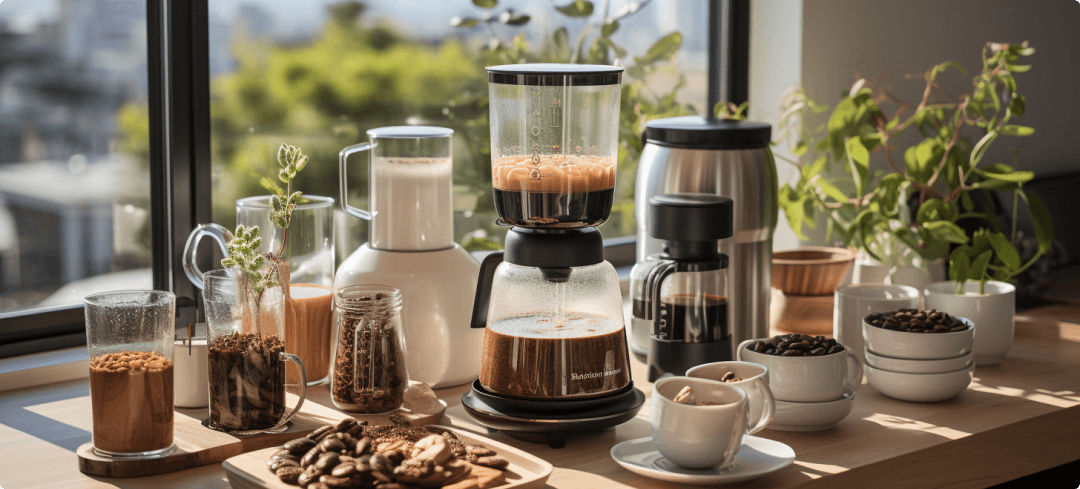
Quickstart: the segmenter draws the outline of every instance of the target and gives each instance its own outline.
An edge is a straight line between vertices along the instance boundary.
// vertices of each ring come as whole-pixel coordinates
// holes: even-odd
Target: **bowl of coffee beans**
[[[867,350],[875,354],[898,359],[907,359],[930,360],[956,358],[971,352],[974,339],[975,328],[973,323],[965,318],[955,317],[941,311],[906,308],[888,312],[873,313],[865,317],[863,323],[863,335]]]
[[[784,334],[769,338],[746,340],[736,350],[737,360],[758,363],[768,368],[770,388],[776,400],[811,403],[836,401],[842,398],[846,388],[857,389],[862,382],[862,363],[859,355],[832,338],[799,334]]]

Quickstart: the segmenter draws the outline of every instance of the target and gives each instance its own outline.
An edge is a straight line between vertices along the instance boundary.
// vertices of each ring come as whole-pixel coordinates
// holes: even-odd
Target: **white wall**
[[[920,78],[905,80],[903,74],[921,74],[930,66],[946,60],[957,60],[968,69],[968,76],[952,71],[938,79],[951,95],[971,92],[971,77],[981,68],[980,51],[985,42],[1030,42],[1037,52],[1028,59],[1033,67],[1030,72],[1017,75],[1018,91],[1026,96],[1027,113],[1013,122],[1034,127],[1037,133],[1027,138],[999,138],[984,162],[1014,164],[1011,148],[1019,148],[1017,167],[1034,171],[1040,177],[1080,171],[1080,72],[1080,3],[1074,0],[893,0],[761,0],[752,2],[751,21],[751,119],[775,123],[780,95],[786,87],[801,84],[815,101],[834,105],[855,80],[855,74],[873,78],[889,72],[896,74],[887,82],[901,98],[917,103],[924,85]],[[775,249],[788,248],[798,244],[782,216],[775,238]],[[791,173],[789,164],[777,162],[781,183]]]

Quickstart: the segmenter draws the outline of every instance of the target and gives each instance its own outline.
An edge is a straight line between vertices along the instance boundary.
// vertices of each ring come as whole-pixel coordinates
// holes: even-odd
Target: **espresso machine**
[[[649,199],[660,194],[706,193],[733,199],[732,237],[719,241],[718,252],[730,258],[729,321],[733,346],[744,340],[769,336],[769,310],[771,279],[772,240],[778,215],[778,192],[776,168],[770,148],[771,125],[763,123],[687,116],[647,121],[643,136],[644,147],[636,176],[635,203],[637,226],[637,261],[641,262],[662,251],[663,241],[648,235],[653,223],[649,214]],[[638,354],[645,355],[648,347],[649,330],[635,327],[632,336],[631,349]]]
[[[650,199],[648,211],[652,225],[648,235],[663,241],[663,251],[635,265],[631,273],[632,323],[635,332],[640,329],[649,331],[647,359],[649,381],[654,382],[665,375],[681,375],[694,366],[733,359],[728,319],[728,284],[727,279],[728,257],[717,252],[717,242],[732,235],[732,199],[709,194],[686,193],[655,196]]]
[[[604,259],[603,241],[597,227],[609,217],[614,196],[622,67],[592,65],[524,64],[488,67],[493,192],[500,225],[509,225],[504,251],[487,256],[481,265],[473,309],[472,328],[485,328],[479,378],[461,400],[467,412],[480,424],[525,439],[562,447],[567,434],[604,429],[631,420],[644,403],[644,395],[632,384],[619,283],[615,268]]]

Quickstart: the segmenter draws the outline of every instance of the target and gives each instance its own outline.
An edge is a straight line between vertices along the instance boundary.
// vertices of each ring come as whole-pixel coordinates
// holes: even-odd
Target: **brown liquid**
[[[660,321],[654,320],[654,335],[663,340],[694,342],[716,341],[728,338],[728,303],[725,297],[707,294],[678,294],[662,298],[660,306]]]
[[[614,195],[615,175],[615,160],[609,157],[562,155],[545,155],[534,158],[530,156],[515,156],[498,158],[494,163],[492,175],[496,210],[503,219],[510,224],[521,226],[571,227],[598,226],[609,217]]]
[[[331,341],[333,326],[331,310],[332,296],[330,288],[313,284],[291,284],[290,289],[290,297],[286,305],[285,342],[285,351],[299,356],[304,362],[307,375],[306,382],[311,382],[325,378],[329,370]],[[295,366],[290,363],[286,366],[287,380],[293,384],[299,375]]]
[[[154,352],[124,352],[96,356],[90,363],[90,387],[93,424],[93,444],[98,449],[115,453],[132,453],[152,451],[168,448],[173,444],[173,362]]]
[[[623,320],[599,316],[576,314],[559,324],[553,324],[549,318],[538,316],[521,316],[500,320],[489,324],[485,334],[480,377],[481,384],[492,393],[518,397],[540,399],[590,398],[609,394],[627,385],[630,381],[629,361]]]

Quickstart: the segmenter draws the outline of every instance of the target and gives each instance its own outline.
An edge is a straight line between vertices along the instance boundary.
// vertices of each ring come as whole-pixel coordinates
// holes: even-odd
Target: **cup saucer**
[[[844,391],[844,397],[835,401],[806,403],[776,400],[774,416],[767,429],[782,431],[797,431],[801,432],[820,431],[832,428],[848,416],[853,408],[855,396],[855,390],[847,386]]]
[[[676,465],[662,456],[657,449],[651,436],[625,441],[614,446],[610,452],[612,457],[618,464],[634,473],[655,479],[683,484],[710,485],[741,482],[755,479],[779,470],[791,464],[795,459],[795,453],[790,447],[783,443],[754,436],[747,436],[731,467],[722,470],[712,469],[697,470],[684,468]]]

